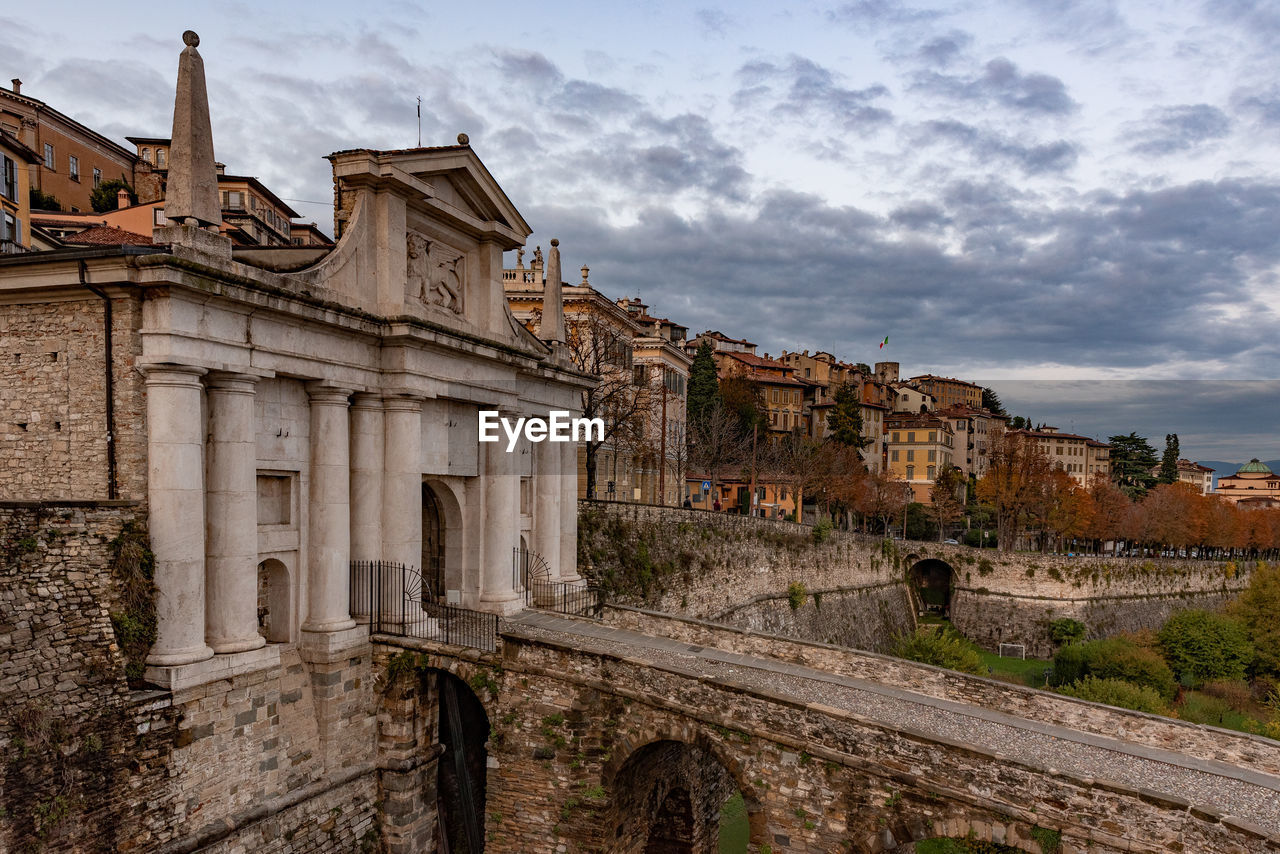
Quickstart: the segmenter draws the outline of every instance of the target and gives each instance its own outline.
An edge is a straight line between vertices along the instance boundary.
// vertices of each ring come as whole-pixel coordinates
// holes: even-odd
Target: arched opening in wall
[[[448,590],[461,591],[463,584],[461,560],[463,552],[462,539],[462,515],[460,506],[452,490],[444,482],[424,481],[422,485],[422,552],[421,556],[424,585],[423,595],[433,597],[439,601],[446,601]]]
[[[438,763],[437,798],[439,839],[436,850],[459,854],[481,854],[484,849],[484,832],[487,755],[485,745],[490,733],[490,724],[483,706],[472,690],[459,678],[443,671],[432,671],[438,679],[438,737],[442,750]]]
[[[611,822],[612,838],[608,851],[618,854],[700,854],[704,852],[747,853],[751,834],[749,813],[760,814],[759,809],[747,802],[729,771],[707,747],[671,740],[653,741],[633,752],[612,777],[608,791],[613,799],[605,821]]]
[[[292,623],[292,599],[288,568],[282,561],[273,558],[260,562],[257,569],[258,631],[270,643],[289,643]]]
[[[944,561],[936,559],[925,559],[912,564],[910,571],[911,583],[917,592],[924,611],[944,616],[949,616],[952,591],[953,568]]]

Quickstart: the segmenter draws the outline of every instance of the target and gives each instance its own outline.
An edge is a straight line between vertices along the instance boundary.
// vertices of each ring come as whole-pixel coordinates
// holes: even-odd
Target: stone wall
[[[915,624],[915,610],[906,585],[902,583],[889,583],[875,586],[796,591],[795,595],[787,591],[753,597],[750,601],[714,616],[715,622],[748,630],[797,639],[818,641],[846,647],[884,652],[890,648],[895,638],[913,631]]]
[[[1051,655],[1047,623],[1062,616],[1080,619],[1095,637],[1130,629],[1156,627],[1175,609],[1216,607],[1247,585],[1252,564],[1178,560],[1120,559],[998,552],[936,543],[893,541],[835,532],[823,543],[815,543],[811,527],[780,521],[640,504],[580,502],[579,563],[585,575],[605,587],[611,601],[800,638],[882,651],[891,638],[915,627],[907,583],[913,567],[924,560],[941,560],[953,569],[952,621],[962,632],[992,650],[1002,641],[1026,644],[1028,655]],[[791,609],[787,590],[798,581],[808,594],[801,609]]]
[[[866,606],[868,621],[880,626],[882,605],[897,598],[885,588],[900,584],[904,574],[882,550],[878,541],[833,532],[825,542],[815,542],[812,528],[783,521],[648,505],[580,502],[579,571],[610,590],[612,600],[705,619],[720,618],[771,626],[785,623],[822,639],[858,618],[857,609]],[[785,615],[787,588],[797,582],[825,597],[837,591],[846,619],[837,619],[840,608],[820,620],[816,615]],[[914,626],[909,618],[893,634]],[[897,624],[897,606],[890,621]]]
[[[1187,755],[1280,775],[1280,743],[1270,739],[1111,707],[883,655],[771,635],[702,621],[618,606],[606,606],[605,622],[626,629],[724,650],[772,657],[832,673],[868,680],[938,698],[977,705],[1025,718],[1163,749],[1174,747]]]
[[[133,502],[0,503],[0,811],[0,851],[209,851],[352,852],[374,842],[377,793],[371,656],[368,644],[326,655],[280,644],[280,665],[172,693],[131,689],[110,613],[120,605],[120,585],[112,570],[116,539],[127,526],[141,524],[139,507]]]
[[[104,303],[88,293],[83,300],[0,305],[0,393],[0,499],[103,500],[109,498],[105,364]],[[116,479],[119,498],[146,501],[145,385],[134,365],[140,350],[141,301],[135,294],[112,299],[112,325]]]
[[[1027,852],[1042,851],[1034,835],[1036,826],[1060,831],[1064,853],[1207,851],[1235,854],[1280,850],[1280,843],[1235,820],[1196,809],[1184,801],[1009,761],[1006,757],[914,732],[886,729],[824,705],[804,703],[676,667],[651,667],[623,656],[584,652],[513,629],[504,633],[501,656],[460,655],[424,644],[423,664],[455,673],[475,688],[492,723],[485,822],[488,854],[563,854],[627,850],[627,828],[658,825],[660,801],[687,757],[695,755],[728,775],[747,803],[751,852],[909,851],[916,840],[950,835],[1002,842]]]

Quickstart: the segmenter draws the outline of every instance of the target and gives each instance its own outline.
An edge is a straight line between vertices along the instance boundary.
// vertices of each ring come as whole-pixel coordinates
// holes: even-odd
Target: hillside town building
[[[1220,476],[1213,494],[1240,506],[1264,508],[1280,504],[1280,474],[1275,473],[1256,457],[1240,467],[1233,475]]]

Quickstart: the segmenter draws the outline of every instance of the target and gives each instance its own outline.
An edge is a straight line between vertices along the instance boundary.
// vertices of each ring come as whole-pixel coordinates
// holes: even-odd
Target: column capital
[[[382,398],[382,403],[384,410],[389,411],[420,412],[426,396],[404,392],[396,392],[394,393],[383,393]]]
[[[312,403],[347,406],[353,393],[351,388],[337,386],[321,381],[306,383],[305,388]]]
[[[381,394],[377,392],[363,391],[358,391],[353,394],[351,401],[351,408],[365,410],[382,411],[383,407],[383,398]]]
[[[172,363],[149,363],[138,366],[145,376],[146,385],[201,386],[201,377],[209,372],[205,368],[196,366]]]
[[[206,388],[224,391],[253,394],[261,377],[253,375],[227,371],[210,371],[205,378]]]

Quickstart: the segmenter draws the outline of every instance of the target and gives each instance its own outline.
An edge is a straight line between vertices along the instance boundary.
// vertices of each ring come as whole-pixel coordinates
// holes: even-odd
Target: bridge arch
[[[379,795],[384,804],[383,837],[396,850],[436,850],[482,854],[484,849],[490,719],[482,700],[462,678],[447,670],[418,665],[398,671],[393,658],[388,671],[391,676],[381,691],[377,716],[379,755],[388,768],[381,774]],[[439,806],[427,821],[416,805],[424,801]],[[405,816],[415,817],[401,826],[398,822]]]
[[[721,814],[729,800],[741,795],[746,814],[745,835],[758,844],[766,838],[765,815],[753,789],[741,781],[742,765],[706,734],[692,727],[678,732],[663,733],[639,745],[621,740],[615,744],[615,757],[602,770],[602,779],[611,802],[606,818],[612,854],[688,854],[720,850]],[[735,827],[740,834],[745,828]]]
[[[911,554],[908,573],[909,582],[916,592],[925,611],[945,616],[949,615],[951,600],[955,577],[955,569],[946,561],[935,558],[922,558]]]

